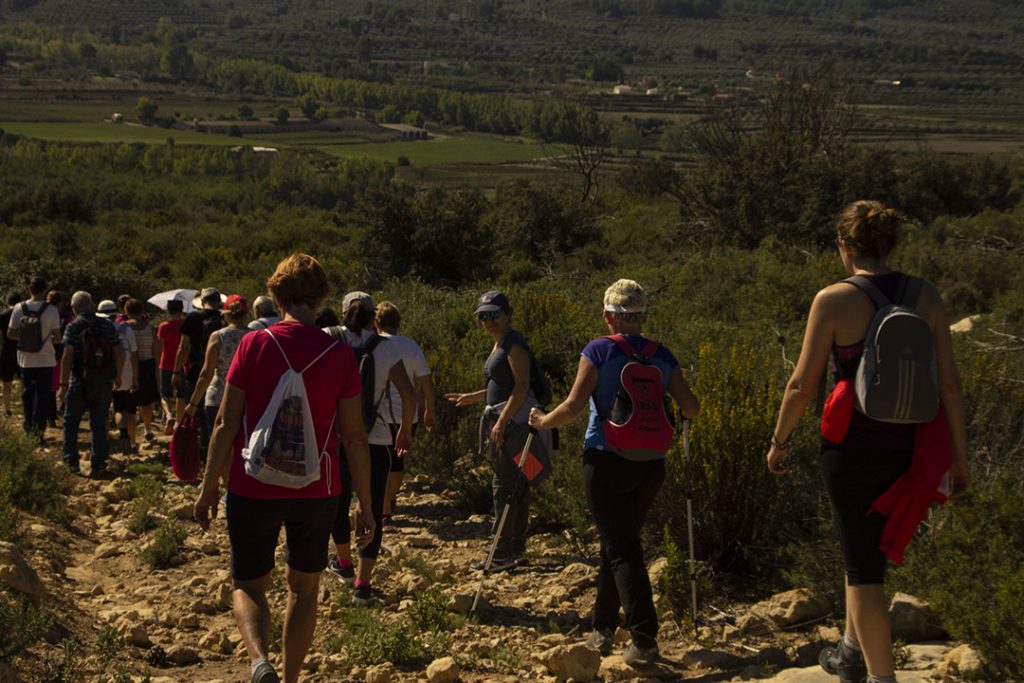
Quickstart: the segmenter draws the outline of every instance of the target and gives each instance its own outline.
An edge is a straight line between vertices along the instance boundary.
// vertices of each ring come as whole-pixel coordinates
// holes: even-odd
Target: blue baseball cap
[[[493,290],[485,293],[479,297],[474,315],[483,312],[488,312],[500,310],[505,310],[510,308],[508,300],[505,294],[499,291]]]

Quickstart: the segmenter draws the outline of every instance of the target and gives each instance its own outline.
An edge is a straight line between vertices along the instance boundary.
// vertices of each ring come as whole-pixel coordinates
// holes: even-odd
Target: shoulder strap
[[[648,340],[640,353],[645,357],[649,359],[653,359],[658,350],[661,348],[661,344],[653,340]]]
[[[877,310],[889,305],[893,302],[867,277],[860,275],[854,275],[842,281],[856,287],[869,296],[876,309]]]
[[[907,307],[916,309],[923,287],[923,282],[921,278],[911,276],[904,274],[901,279],[899,290],[897,296],[897,302],[902,305]]]
[[[326,333],[332,337],[336,341],[344,341],[343,327],[339,326],[331,326],[325,329]]]
[[[628,358],[631,358],[637,354],[637,352],[621,333],[614,335],[609,335],[604,337],[613,341]]]
[[[20,305],[23,318],[24,317],[28,317],[32,314],[28,307],[27,302],[22,302]]]
[[[375,333],[372,338],[361,347],[365,354],[372,354],[375,349],[381,342],[386,339],[382,336]]]

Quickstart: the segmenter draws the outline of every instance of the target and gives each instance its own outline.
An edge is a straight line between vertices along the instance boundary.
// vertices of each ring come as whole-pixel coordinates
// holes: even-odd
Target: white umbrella
[[[156,294],[148,299],[149,303],[163,310],[167,310],[167,302],[173,300],[179,300],[183,302],[184,306],[184,312],[189,313],[194,309],[192,301],[197,295],[199,291],[192,289],[174,289]]]

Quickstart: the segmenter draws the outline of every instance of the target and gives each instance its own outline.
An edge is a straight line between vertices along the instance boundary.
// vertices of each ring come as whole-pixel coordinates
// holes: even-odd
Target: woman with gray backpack
[[[843,683],[895,683],[888,607],[883,587],[887,560],[902,562],[902,552],[931,503],[962,494],[969,482],[963,397],[954,360],[947,313],[937,289],[930,283],[892,269],[886,260],[897,243],[902,215],[878,202],[860,200],[843,209],[836,222],[836,245],[849,278],[820,290],[811,305],[799,361],[787,386],[767,456],[768,470],[777,475],[785,474],[792,433],[816,393],[830,357],[836,383],[825,407],[822,424],[821,467],[838,528],[846,573],[846,629],[842,642],[821,652],[820,664]]]

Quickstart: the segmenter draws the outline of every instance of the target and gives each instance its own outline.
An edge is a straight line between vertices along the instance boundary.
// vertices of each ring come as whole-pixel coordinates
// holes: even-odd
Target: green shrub
[[[464,620],[457,616],[449,613],[447,609],[448,598],[437,588],[432,587],[416,594],[406,613],[415,631],[419,633],[449,631],[459,627]]]
[[[19,535],[19,516],[17,511],[14,507],[11,498],[10,483],[5,480],[0,480],[0,540],[12,542],[17,542]]]
[[[354,606],[346,609],[342,618],[343,626],[338,634],[331,637],[328,644],[331,649],[345,652],[350,661],[363,665],[371,665],[390,662],[398,666],[423,663],[427,656],[426,650],[418,635],[410,633],[409,624],[403,620],[386,622],[381,619],[379,613],[369,608]]]
[[[928,600],[940,614],[944,625],[956,639],[966,641],[977,647],[986,664],[988,680],[1022,680],[1024,672],[1024,572],[1024,492],[1018,472],[1011,472],[988,484],[981,484],[960,502],[938,510],[907,550],[907,563],[893,574],[892,586]]]
[[[168,519],[158,529],[153,539],[142,551],[141,555],[143,559],[152,569],[163,569],[171,566],[172,560],[180,550],[187,535],[186,529],[175,519]]]
[[[149,530],[155,526],[155,521],[151,513],[159,505],[163,495],[163,486],[153,475],[145,474],[132,480],[129,486],[130,493],[132,500],[132,511],[127,526],[133,532],[139,534]]]
[[[659,589],[667,597],[677,618],[689,620],[692,624],[693,615],[692,580],[696,584],[698,596],[698,611],[700,607],[701,596],[706,596],[714,580],[710,568],[706,563],[694,561],[692,574],[687,547],[677,544],[666,524],[663,534],[663,550],[667,563],[664,571],[661,575]],[[681,539],[684,544],[687,539]]]
[[[454,582],[455,578],[448,573],[434,569],[421,554],[414,554],[402,558],[400,562],[402,566],[420,576],[429,580],[431,584],[450,584]]]
[[[0,452],[3,456],[0,460],[0,489],[5,489],[12,505],[25,512],[46,517],[54,521],[62,522],[68,519],[66,500],[69,484],[67,469],[42,456],[35,454],[35,442],[23,433],[14,431],[5,426],[0,426]]]
[[[42,639],[52,623],[52,618],[44,609],[34,604],[24,596],[14,596],[4,590],[0,590],[0,661],[5,660]]]

